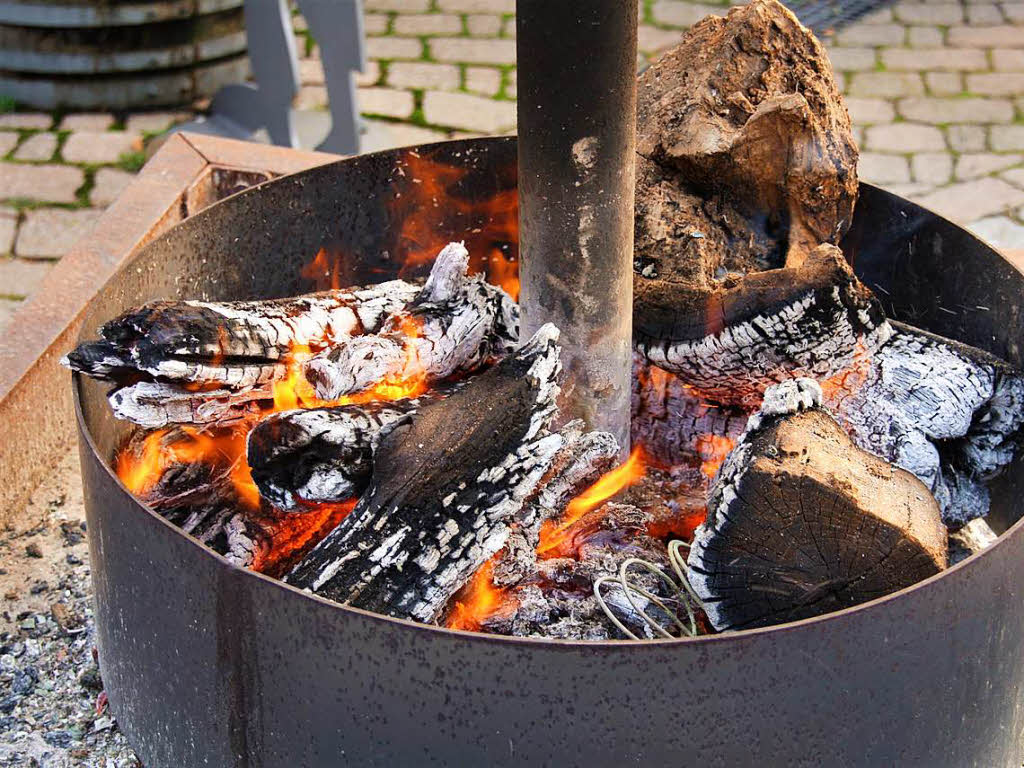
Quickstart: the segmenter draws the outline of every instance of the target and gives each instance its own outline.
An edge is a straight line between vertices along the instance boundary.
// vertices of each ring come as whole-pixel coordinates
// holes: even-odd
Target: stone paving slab
[[[26,212],[18,233],[13,252],[18,256],[28,258],[60,258],[80,239],[89,232],[101,214],[101,210],[95,209],[65,210],[56,208],[42,208]]]
[[[866,16],[823,40],[846,98],[861,149],[860,176],[929,205],[1009,247],[1024,248],[1024,14],[1024,2],[983,0],[903,0]],[[369,55],[365,72],[356,76],[362,112],[373,117],[375,144],[411,144],[515,130],[515,0],[366,0],[364,21]],[[16,250],[58,257],[70,234],[116,197],[130,179],[144,141],[189,117],[189,110],[164,110],[122,115],[103,113],[52,115],[34,111],[0,114],[0,209],[14,212],[0,219],[0,253]],[[641,0],[639,46],[645,62],[676,43],[682,31],[709,13],[723,14],[739,0]],[[295,105],[310,109],[325,109],[327,96],[317,48],[300,16],[294,17],[299,52],[313,52],[300,61],[301,90]],[[43,235],[48,219],[59,220],[66,226],[48,238]]]
[[[85,175],[82,169],[71,166],[51,164],[20,164],[0,161],[0,201],[22,199],[52,203],[73,203],[77,202],[76,191],[84,184]]]

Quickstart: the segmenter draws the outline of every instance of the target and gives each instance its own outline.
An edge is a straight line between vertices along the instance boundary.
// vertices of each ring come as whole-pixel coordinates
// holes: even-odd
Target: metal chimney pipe
[[[565,373],[560,404],[562,422],[581,417],[590,429],[608,430],[618,439],[624,455],[629,452],[632,313],[632,275],[636,122],[637,0],[517,0],[520,253],[521,301],[524,339],[544,323],[552,322],[560,328]]]

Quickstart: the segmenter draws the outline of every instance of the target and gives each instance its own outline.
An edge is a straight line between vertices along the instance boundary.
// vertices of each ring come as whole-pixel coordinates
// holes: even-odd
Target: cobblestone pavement
[[[1024,248],[1024,2],[904,0],[841,30],[826,41],[862,148],[860,176],[913,199],[969,227],[998,246]],[[361,109],[370,119],[390,122],[390,135],[397,145],[473,135],[507,133],[515,128],[515,0],[365,0],[369,64],[358,80]],[[174,122],[188,118],[188,113],[163,112],[128,115],[85,114],[64,116],[13,111],[0,117],[0,324],[127,183],[144,158],[145,145]],[[641,52],[648,60],[676,41],[681,30],[708,13],[723,13],[728,6],[667,0],[642,0]],[[296,106],[305,109],[324,109],[326,95],[315,43],[298,15],[294,23],[300,52],[302,87]]]

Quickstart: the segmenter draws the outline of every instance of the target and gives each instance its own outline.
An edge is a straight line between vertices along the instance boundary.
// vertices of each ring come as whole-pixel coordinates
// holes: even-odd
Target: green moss
[[[0,94],[0,114],[5,114],[14,112],[17,105],[15,101],[12,97],[6,95]]]
[[[124,170],[132,173],[137,172],[144,166],[147,160],[145,151],[133,151],[120,154],[117,165]]]

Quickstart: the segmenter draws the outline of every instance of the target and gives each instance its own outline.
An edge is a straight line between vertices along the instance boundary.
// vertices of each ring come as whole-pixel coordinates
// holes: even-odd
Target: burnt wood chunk
[[[396,426],[382,442],[374,459],[373,480],[353,512],[287,576],[287,582],[335,601],[387,614],[429,622],[438,621],[452,595],[507,541],[511,523],[526,504],[564,444],[564,437],[546,432],[556,407],[558,363],[557,329],[548,324],[516,352],[445,399],[422,407],[408,422]]]
[[[638,153],[665,174],[660,178],[706,202],[706,207],[694,205],[695,221],[684,215],[682,223],[697,224],[697,234],[708,238],[713,228],[727,246],[699,261],[692,258],[693,229],[673,228],[672,217],[638,216],[638,256],[656,264],[662,276],[674,275],[686,281],[713,281],[718,270],[745,272],[768,266],[796,265],[820,243],[838,243],[850,225],[858,187],[856,169],[858,155],[849,117],[835,82],[826,50],[792,13],[775,0],[755,0],[720,17],[708,16],[684,34],[680,43],[645,70],[638,79]],[[648,199],[647,185],[660,180],[641,177],[637,200]],[[733,215],[713,215],[723,200]],[[650,200],[657,206],[660,202],[656,189]]]
[[[695,460],[702,459],[706,448],[726,441],[734,443],[744,431],[749,411],[742,408],[710,402],[677,376],[650,364],[640,355],[635,355],[632,399],[631,430],[633,443],[642,445],[646,456],[662,466],[675,466],[688,459]]]
[[[818,246],[838,243],[850,225],[857,192],[857,152],[850,121],[833,78],[826,51],[786,8],[774,0],[756,0],[721,17],[709,16],[690,29],[679,44],[641,74],[638,81],[638,159],[635,227],[634,330],[639,349],[653,362],[723,402],[755,405],[763,389],[789,375],[824,376],[843,367],[860,346],[872,347],[884,319],[879,305],[843,263],[838,251]]]
[[[1021,444],[1024,421],[1024,379],[1019,371],[984,351],[894,322],[892,338],[868,359],[833,381],[824,383],[824,403],[862,448],[916,475],[935,494],[947,525],[958,527],[989,512],[987,482],[1011,462]]]
[[[383,320],[415,298],[421,288],[403,281],[392,281],[373,286],[283,299],[231,302],[166,301],[154,302],[132,310],[105,324],[100,330],[101,340],[81,344],[61,361],[71,369],[116,385],[109,399],[116,416],[150,429],[177,423],[211,423],[237,420],[254,413],[256,400],[272,398],[272,384],[285,376],[296,349],[322,350],[356,334],[377,332]]]
[[[768,390],[762,411],[751,418],[751,428],[741,444],[730,454],[712,489],[707,520],[697,531],[688,559],[690,582],[702,600],[709,619],[717,630],[760,627],[806,618],[853,606],[895,591],[942,571],[947,564],[947,537],[937,504],[926,487],[915,476],[857,448],[839,425],[818,407],[821,391],[813,381],[801,379]]]
[[[291,511],[309,504],[341,501],[361,494],[370,481],[374,453],[383,438],[398,424],[408,420],[422,404],[440,399],[447,394],[447,390],[432,390],[418,398],[286,411],[270,415],[260,421],[249,434],[247,444],[248,463],[260,494],[278,508]]]
[[[410,304],[386,318],[377,334],[352,337],[306,363],[305,374],[319,398],[331,400],[366,389],[382,381],[403,381],[420,377],[428,381],[444,379],[457,372],[473,371],[502,357],[514,349],[519,337],[519,307],[505,291],[489,283],[480,275],[468,276],[469,254],[462,243],[451,243],[441,251],[422,290]]]
[[[644,316],[636,318],[634,335],[637,349],[653,364],[675,374],[705,397],[722,404],[756,405],[766,387],[793,377],[827,378],[853,366],[859,358],[876,350],[892,333],[876,298],[857,279],[837,247],[824,244],[811,253],[801,266],[751,274],[739,280],[725,280],[715,289],[705,290],[668,282],[648,281]]]

